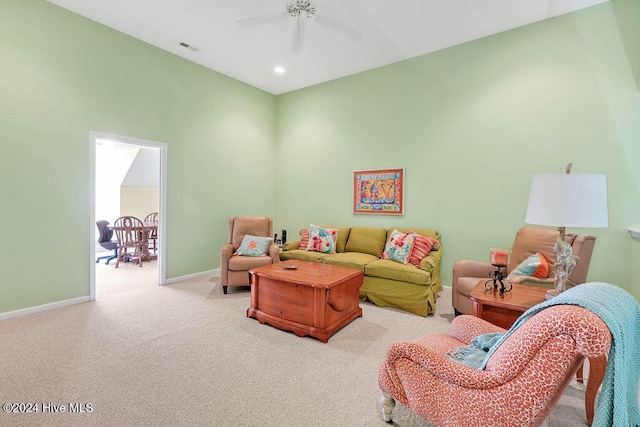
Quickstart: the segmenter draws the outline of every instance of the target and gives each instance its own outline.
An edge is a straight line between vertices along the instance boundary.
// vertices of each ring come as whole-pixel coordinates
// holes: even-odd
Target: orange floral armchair
[[[400,341],[391,345],[379,370],[379,386],[382,392],[381,405],[384,419],[389,422],[396,399],[436,426],[490,425],[495,426],[536,426],[542,424],[550,413],[585,357],[603,359],[611,346],[611,333],[603,320],[591,311],[576,305],[555,305],[539,312],[525,322],[506,339],[489,358],[485,370],[477,370],[446,357],[446,352],[468,345],[476,335],[506,331],[477,317],[466,315],[456,317],[452,322],[450,335],[440,333],[428,335],[410,342]]]

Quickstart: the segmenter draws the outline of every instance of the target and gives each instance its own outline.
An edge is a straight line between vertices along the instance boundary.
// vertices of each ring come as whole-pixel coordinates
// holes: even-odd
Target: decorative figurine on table
[[[506,280],[507,274],[506,269],[508,262],[509,250],[503,249],[491,249],[491,264],[497,269],[489,274],[492,279],[485,281],[485,290],[491,290],[498,289],[501,295],[512,290],[512,284]]]
[[[551,299],[556,296],[565,291],[569,273],[571,272],[576,265],[577,256],[573,255],[571,245],[565,241],[565,232],[564,227],[560,227],[560,232],[557,240],[554,246],[554,251],[556,255],[555,268],[556,266],[556,273],[554,285],[554,289],[547,292],[545,299]]]

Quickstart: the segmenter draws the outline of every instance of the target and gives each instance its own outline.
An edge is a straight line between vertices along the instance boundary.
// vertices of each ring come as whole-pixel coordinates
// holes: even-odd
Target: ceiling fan
[[[274,12],[236,21],[236,24],[245,25],[256,25],[280,20],[293,18],[295,22],[292,38],[291,50],[293,54],[300,54],[302,51],[307,20],[314,20],[317,24],[337,30],[350,37],[356,39],[361,39],[360,34],[348,25],[340,20],[333,18],[329,18],[324,15],[320,16],[318,13],[318,9],[311,0],[295,0],[287,3],[285,11],[279,12]]]

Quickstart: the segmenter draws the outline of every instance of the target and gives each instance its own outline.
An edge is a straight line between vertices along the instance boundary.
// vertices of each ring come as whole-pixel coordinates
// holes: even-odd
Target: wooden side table
[[[481,280],[470,293],[470,298],[473,303],[473,315],[508,330],[521,314],[533,306],[544,301],[547,288],[518,284],[514,283],[511,291],[501,294],[498,289],[488,290],[485,287],[486,280]],[[591,426],[594,415],[594,405],[596,393],[602,383],[606,368],[607,360],[605,355],[594,358],[589,358],[589,375],[585,395],[585,405],[587,424]],[[578,381],[582,383],[582,365],[577,373]]]
[[[470,298],[473,303],[473,315],[508,330],[518,317],[530,308],[545,300],[545,295],[548,289],[540,287],[530,286],[514,283],[511,291],[501,294],[496,288],[490,291],[485,289],[485,280],[481,280],[470,293]]]

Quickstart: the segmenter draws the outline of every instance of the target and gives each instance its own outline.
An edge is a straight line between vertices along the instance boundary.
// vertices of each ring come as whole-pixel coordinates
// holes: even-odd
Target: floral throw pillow
[[[410,255],[409,262],[419,268],[421,260],[432,250],[438,249],[440,245],[438,240],[434,238],[429,236],[425,236],[418,234],[414,231],[411,230],[407,233],[415,235],[415,238],[411,254]]]
[[[336,253],[336,246],[338,230],[336,229],[330,229],[321,227],[311,224],[309,231],[309,241],[306,250],[309,251],[314,251],[324,253]]]
[[[235,253],[235,255],[239,255],[255,257],[265,255],[272,240],[270,237],[255,236],[249,235],[245,235],[238,250]]]
[[[402,233],[395,229],[391,234],[385,246],[385,249],[380,258],[393,260],[404,264],[408,263],[415,238],[415,234],[406,234]]]

